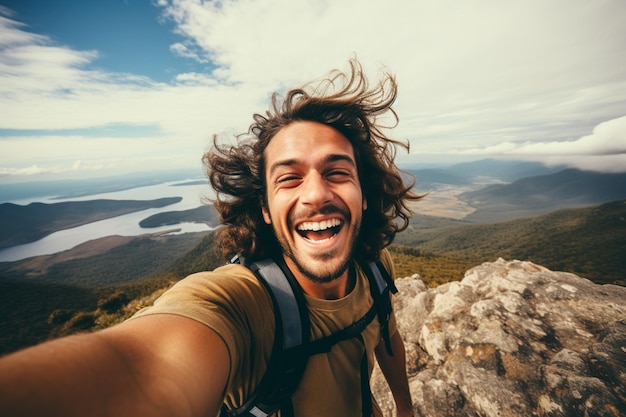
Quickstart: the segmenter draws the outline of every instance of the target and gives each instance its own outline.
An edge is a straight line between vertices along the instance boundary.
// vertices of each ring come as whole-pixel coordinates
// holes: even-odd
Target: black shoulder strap
[[[273,299],[276,315],[280,320],[280,326],[276,329],[277,334],[282,335],[282,349],[286,351],[292,348],[302,345],[310,339],[310,328],[308,312],[305,299],[295,278],[286,266],[269,259],[253,263],[249,267],[261,280],[268,290]]]
[[[263,417],[271,414],[279,409],[283,409],[283,415],[288,414],[291,407],[291,397],[299,385],[308,361],[308,355],[304,347],[309,345],[310,337],[310,325],[308,312],[303,293],[294,277],[282,260],[276,261],[269,259],[247,264],[240,258],[238,262],[252,270],[269,292],[273,304],[275,320],[275,337],[271,355],[268,364],[266,372],[250,397],[238,409],[228,410],[225,405],[222,409],[222,416],[228,416]]]
[[[392,311],[390,292],[394,294],[398,292],[393,280],[384,266],[381,261],[369,263],[369,268],[365,267],[363,269],[368,277],[370,289],[378,314],[379,321],[381,325],[381,331],[386,349],[389,355],[393,356],[393,352],[391,346],[388,324]]]

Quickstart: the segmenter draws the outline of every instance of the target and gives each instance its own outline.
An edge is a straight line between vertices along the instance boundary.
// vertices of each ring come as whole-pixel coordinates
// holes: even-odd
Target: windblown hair
[[[361,260],[373,261],[378,259],[381,250],[392,242],[397,233],[407,228],[412,213],[408,206],[409,201],[422,198],[412,191],[413,183],[408,184],[394,163],[397,145],[409,150],[408,143],[389,138],[383,133],[383,129],[395,126],[399,120],[392,106],[397,96],[397,82],[389,73],[371,89],[358,61],[351,59],[349,74],[334,70],[327,78],[288,92],[284,98],[275,93],[272,97],[272,108],[264,115],[256,114],[247,134],[240,135],[236,144],[220,145],[214,136],[212,149],[203,156],[209,179],[216,193],[214,203],[224,226],[217,231],[217,246],[226,260],[237,254],[253,260],[279,255],[280,248],[272,228],[263,221],[262,207],[266,207],[265,162],[264,151],[275,134],[284,127],[295,121],[314,121],[333,127],[347,138],[353,146],[361,188],[367,203],[354,253]],[[392,126],[382,126],[378,119],[385,114],[391,115]]]

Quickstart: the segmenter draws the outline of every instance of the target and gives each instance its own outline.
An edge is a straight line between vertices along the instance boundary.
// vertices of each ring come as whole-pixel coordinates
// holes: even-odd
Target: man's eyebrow
[[[354,167],[356,167],[356,164],[354,160],[351,156],[344,154],[330,154],[324,159],[324,163],[331,163],[336,162],[343,161],[347,162]],[[291,159],[287,159],[280,161],[280,160],[275,162],[270,166],[269,173],[271,176],[279,167],[285,167],[297,165],[300,163],[300,160],[293,158]]]
[[[325,160],[326,163],[344,161],[348,162],[352,166],[356,167],[356,164],[354,160],[351,156],[344,154],[329,154]]]
[[[271,166],[269,170],[269,174],[272,175],[277,169],[281,167],[297,165],[299,160],[295,159],[285,159],[287,160],[278,161],[274,162]]]

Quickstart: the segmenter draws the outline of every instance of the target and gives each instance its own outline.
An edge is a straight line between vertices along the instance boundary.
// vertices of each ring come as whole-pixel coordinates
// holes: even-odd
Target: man
[[[312,341],[350,326],[369,310],[373,302],[362,264],[380,259],[391,275],[394,267],[385,248],[408,223],[407,201],[419,199],[404,182],[393,162],[395,146],[403,144],[385,136],[376,118],[392,111],[397,91],[395,80],[389,75],[371,90],[358,62],[352,60],[349,74],[334,72],[323,82],[290,91],[282,101],[275,94],[272,109],[265,116],[255,115],[255,122],[235,146],[222,146],[217,143],[204,158],[216,196],[215,204],[225,226],[218,232],[218,245],[226,258],[237,255],[249,261],[273,258],[287,266],[303,291],[309,314]],[[275,335],[272,302],[269,293],[249,269],[234,263],[212,271],[194,274],[176,284],[153,305],[126,322],[95,333],[64,338],[24,350],[0,360],[0,408],[2,415],[91,416],[216,416],[224,403],[231,410],[245,402],[266,371]],[[332,347],[330,352],[312,356],[292,400],[294,416],[370,416],[365,404],[370,402],[373,416],[382,415],[375,402],[361,392],[362,357],[366,358],[368,380],[376,357],[394,395],[398,416],[414,415],[407,381],[404,346],[392,315],[389,325],[391,353],[386,350],[380,323],[374,319],[363,331],[360,340],[346,340]]]

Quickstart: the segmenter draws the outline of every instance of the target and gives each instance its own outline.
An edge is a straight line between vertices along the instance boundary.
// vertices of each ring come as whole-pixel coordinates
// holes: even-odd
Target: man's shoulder
[[[238,300],[242,302],[245,300],[250,301],[263,297],[266,292],[265,288],[259,281],[251,270],[244,266],[237,264],[228,264],[209,271],[203,271],[190,274],[173,285],[161,298],[168,298],[182,300],[191,300],[195,299],[204,301],[213,300],[222,300],[227,303],[232,303],[237,304]]]
[[[176,283],[159,297],[152,306],[145,308],[135,315],[140,315],[160,313],[178,314],[193,318],[203,323],[213,323],[216,317],[221,317],[218,321],[225,317],[239,317],[243,315],[254,316],[272,311],[271,300],[264,287],[249,269],[241,265],[229,264],[210,271],[204,271],[191,274]]]
[[[258,280],[250,269],[240,264],[226,264],[209,271],[201,271],[189,275],[179,282],[208,282],[206,281],[218,282],[225,285],[240,285],[257,284]]]

